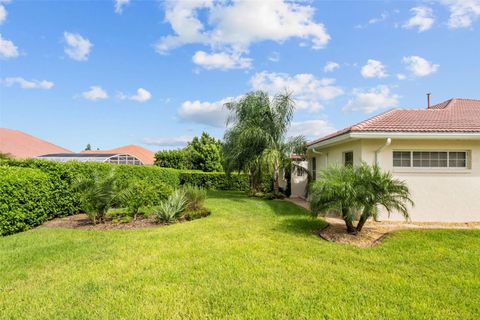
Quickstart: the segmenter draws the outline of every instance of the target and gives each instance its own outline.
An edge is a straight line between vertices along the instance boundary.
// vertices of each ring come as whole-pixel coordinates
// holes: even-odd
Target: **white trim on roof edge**
[[[408,139],[442,139],[453,140],[457,139],[468,140],[476,140],[480,139],[480,132],[476,133],[446,132],[349,132],[311,145],[307,148],[309,149],[317,147],[323,147],[343,142],[352,139],[380,139],[385,138]]]

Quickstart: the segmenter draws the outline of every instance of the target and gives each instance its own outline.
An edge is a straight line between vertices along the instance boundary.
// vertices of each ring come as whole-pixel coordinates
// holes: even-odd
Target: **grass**
[[[303,210],[290,203],[250,199],[238,193],[212,193],[206,203],[213,215],[205,219],[158,228],[122,231],[89,231],[58,229],[38,229],[0,239],[0,319],[208,319],[312,319],[479,319],[480,312],[480,230],[437,230],[403,231],[390,236],[382,245],[367,249],[325,242],[314,235],[314,231],[322,227],[323,221],[310,219]]]

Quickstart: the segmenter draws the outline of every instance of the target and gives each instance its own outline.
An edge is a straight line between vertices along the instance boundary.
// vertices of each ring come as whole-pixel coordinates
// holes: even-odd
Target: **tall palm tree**
[[[280,173],[285,167],[292,152],[305,145],[305,140],[302,136],[286,140],[287,132],[290,126],[295,108],[290,93],[280,94],[270,98],[267,93],[260,91],[248,93],[238,101],[227,103],[226,108],[232,112],[228,122],[229,126],[225,135],[224,151],[227,170],[234,168],[242,170],[248,169],[250,174],[261,174],[263,168],[267,170],[272,174],[274,191],[279,192]]]
[[[372,217],[377,220],[379,207],[383,207],[389,214],[394,211],[401,213],[408,220],[408,205],[414,205],[405,182],[394,179],[390,172],[383,172],[377,165],[371,166],[364,164],[357,167],[331,167],[321,172],[318,180],[310,186],[311,207],[313,215],[324,214],[331,212],[340,214],[346,225],[348,233],[355,234],[361,231],[366,221]],[[358,224],[354,226],[353,221],[358,219]]]

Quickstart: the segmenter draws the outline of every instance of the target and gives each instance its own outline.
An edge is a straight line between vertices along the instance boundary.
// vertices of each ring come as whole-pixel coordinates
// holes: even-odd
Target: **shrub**
[[[191,211],[195,211],[201,209],[206,198],[206,192],[204,189],[197,186],[186,185],[182,187],[187,200],[187,210]]]
[[[27,230],[42,223],[56,214],[55,209],[59,206],[56,202],[55,191],[51,182],[48,176],[39,170],[26,168],[0,167],[0,235],[8,235]]]
[[[187,205],[187,200],[185,194],[183,190],[179,189],[170,195],[168,199],[160,204],[157,212],[156,213],[156,217],[159,222],[166,223],[172,223],[177,221],[181,216]]]
[[[191,211],[190,210],[185,212],[185,219],[189,221],[205,217],[209,216],[211,213],[212,212],[208,209],[204,207],[201,207],[201,208]]]
[[[150,206],[154,204],[157,198],[155,190],[151,184],[146,181],[142,180],[132,180],[129,185],[126,189],[122,190],[121,195],[121,201],[122,205],[126,207],[129,213],[136,219],[137,215],[141,206]]]
[[[191,185],[200,187],[204,188],[208,190],[221,190],[240,191],[244,191],[249,189],[249,185],[248,176],[244,174],[234,174],[228,175],[222,172],[206,172],[190,170],[184,170],[179,172],[180,180],[180,184],[185,185]]]
[[[116,172],[112,170],[105,175],[100,175],[96,172],[93,178],[82,176],[78,177],[74,184],[74,189],[78,191],[80,196],[80,200],[82,207],[95,225],[97,222],[104,222],[105,217],[107,212],[118,198],[119,194]]]
[[[161,167],[167,168],[184,169],[191,169],[191,164],[189,156],[185,149],[180,149],[178,150],[164,150],[158,151],[155,155],[155,165]]]

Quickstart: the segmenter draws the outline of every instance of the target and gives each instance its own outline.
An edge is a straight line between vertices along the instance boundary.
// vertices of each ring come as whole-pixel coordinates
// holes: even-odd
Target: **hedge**
[[[174,169],[154,167],[125,165],[120,165],[104,163],[97,163],[91,162],[85,163],[72,161],[64,163],[37,159],[29,159],[27,160],[12,160],[2,161],[2,165],[27,168],[35,168],[47,174],[50,178],[55,190],[53,196],[55,199],[52,210],[55,212],[55,216],[64,216],[78,213],[80,205],[75,193],[72,190],[72,183],[80,176],[92,176],[96,173],[104,173],[113,168],[116,170],[119,179],[118,182],[121,188],[127,187],[130,181],[134,179],[140,179],[148,181],[154,184],[160,181],[174,189],[178,187],[180,183],[178,171]]]
[[[9,235],[18,232],[24,231],[41,224],[55,215],[55,209],[57,206],[55,195],[56,191],[48,175],[37,169],[9,167],[0,166],[0,235]]]
[[[241,191],[245,191],[249,189],[249,180],[247,175],[243,174],[234,174],[228,175],[223,172],[207,172],[191,170],[179,170],[180,183],[181,185],[188,184],[197,186],[202,187],[209,190],[222,190]]]

